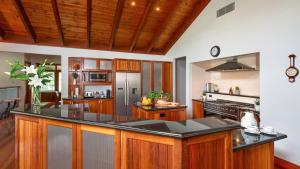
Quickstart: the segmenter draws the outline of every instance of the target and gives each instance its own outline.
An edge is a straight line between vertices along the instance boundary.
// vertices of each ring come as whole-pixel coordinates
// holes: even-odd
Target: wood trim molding
[[[32,26],[29,19],[23,6],[21,0],[13,0],[13,2],[19,15],[24,26],[27,32],[34,43],[36,42],[36,35]]]
[[[300,166],[292,163],[290,162],[275,156],[274,159],[275,166],[281,169],[300,169]]]
[[[133,38],[131,42],[130,49],[131,53],[133,51],[137,41],[141,33],[141,32],[145,25],[149,14],[151,9],[152,9],[152,7],[156,0],[148,0],[148,1],[142,16],[139,22],[138,28],[136,30]]]
[[[87,47],[90,48],[91,44],[91,36],[90,38],[91,34],[91,12],[92,0],[87,0]]]
[[[57,1],[55,0],[51,0],[51,2],[53,10],[54,15],[57,28],[57,29],[59,36],[61,42],[64,47],[64,35],[62,29],[61,20],[57,4]]]
[[[112,49],[114,44],[115,39],[117,32],[117,30],[119,26],[123,10],[124,6],[125,0],[118,0],[116,10],[114,19],[113,26],[109,42],[109,49]]]

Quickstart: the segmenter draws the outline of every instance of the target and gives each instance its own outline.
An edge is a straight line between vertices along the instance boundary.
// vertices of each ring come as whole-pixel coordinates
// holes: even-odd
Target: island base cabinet
[[[128,132],[123,131],[121,135],[122,139],[122,150],[121,163],[122,169],[157,169],[155,168],[164,169],[231,169],[231,158],[232,154],[231,137],[231,132],[224,132],[197,137],[194,137],[186,139],[179,139],[156,136],[138,133]]]
[[[20,118],[17,115],[15,118],[16,123],[15,124],[15,139],[17,143],[15,144],[16,146],[15,153],[16,161],[15,168],[18,169],[41,169],[42,167],[42,156],[38,155],[42,149],[41,142],[42,144],[41,137],[41,132],[39,128],[40,128],[39,119],[26,117]]]
[[[233,169],[274,169],[274,143],[272,142],[273,143],[268,143],[251,147],[244,149],[236,151],[233,154]]]
[[[74,135],[76,134],[76,125],[72,125],[71,123],[65,123],[56,121],[48,120],[43,120],[42,125],[43,123],[43,127],[42,127],[44,135],[43,136],[43,142],[44,152],[43,156],[44,158],[43,160],[44,168],[51,169],[76,169],[76,164],[75,166],[76,158],[76,140]]]
[[[161,135],[155,135],[144,133],[82,124],[34,117],[30,117],[22,115],[15,115],[16,145],[16,168],[21,169],[233,169],[273,169],[274,165],[274,144],[270,143],[249,147],[233,152],[232,141],[232,131],[226,131],[185,138],[168,137]]]
[[[79,125],[77,132],[77,165],[78,169],[120,169],[120,131],[112,129],[83,125]]]

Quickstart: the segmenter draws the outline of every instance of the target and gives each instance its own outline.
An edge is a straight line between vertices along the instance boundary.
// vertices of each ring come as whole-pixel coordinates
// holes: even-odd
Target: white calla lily
[[[20,70],[27,73],[25,74],[37,74],[37,70],[34,65],[32,65],[28,67],[25,67],[25,69]]]
[[[30,77],[29,79],[29,83],[27,83],[31,86],[38,87],[42,87],[43,85],[42,80],[43,82],[43,78],[39,78],[38,75],[33,76],[35,77]]]

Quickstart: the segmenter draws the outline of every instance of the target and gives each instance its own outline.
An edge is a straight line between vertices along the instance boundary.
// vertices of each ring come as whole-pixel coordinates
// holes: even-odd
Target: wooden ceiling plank
[[[193,9],[190,14],[186,17],[177,29],[173,35],[170,39],[165,46],[163,50],[165,52],[163,52],[165,55],[176,42],[187,29],[199,15],[208,4],[211,1],[209,0],[200,0],[202,1],[194,0],[196,1]]]
[[[27,15],[21,1],[19,0],[13,0],[13,2],[18,13],[25,28],[30,37],[35,44],[36,42],[36,35],[33,28]]]
[[[5,34],[4,30],[0,27],[0,40],[4,40],[5,38]]]
[[[115,13],[113,25],[111,34],[109,42],[109,49],[112,49],[113,47],[116,35],[120,22],[124,6],[125,0],[118,0],[118,1]]]
[[[149,46],[147,50],[148,53],[152,53],[151,52],[153,48],[153,47],[167,27],[170,21],[170,18],[168,17],[166,17],[164,21],[161,25],[161,26],[157,31],[153,37],[150,44],[149,45]],[[176,12],[178,7],[180,7],[181,2],[185,2],[183,1],[176,1],[173,3],[175,3],[173,7],[173,10],[170,11],[172,11],[170,15],[168,16],[175,16]]]
[[[91,45],[91,8],[92,2],[91,0],[87,0],[87,45],[89,49]]]
[[[142,16],[139,22],[138,26],[136,30],[133,38],[132,39],[129,51],[132,52],[141,33],[146,23],[148,16],[150,12],[153,7],[153,3],[154,5],[156,0],[148,0],[147,3],[147,4],[144,11]]]
[[[61,20],[58,8],[57,1],[55,0],[51,0],[52,7],[54,15],[57,28],[60,40],[63,46],[65,45],[65,43],[63,31],[61,23]]]

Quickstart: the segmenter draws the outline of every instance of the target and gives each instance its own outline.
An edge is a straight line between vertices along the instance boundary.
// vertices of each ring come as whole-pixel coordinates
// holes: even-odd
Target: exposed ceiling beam
[[[119,26],[123,10],[124,6],[125,0],[118,0],[116,9],[114,19],[112,30],[109,42],[109,49],[112,49],[114,44],[115,38],[117,31],[117,30]]]
[[[36,35],[32,26],[28,17],[22,4],[20,0],[13,0],[13,2],[21,19],[24,26],[27,32],[34,43],[36,42]]]
[[[142,16],[139,22],[138,27],[136,30],[133,38],[130,45],[130,52],[132,52],[141,33],[141,32],[145,25],[149,14],[156,0],[148,0],[147,3],[147,4],[144,11]]]
[[[175,32],[174,32],[172,36],[169,40],[167,44],[165,46],[163,50],[164,50],[164,53],[168,52],[169,50],[181,36],[187,29],[197,17],[200,14],[210,1],[211,0],[204,0],[198,1],[200,0],[195,0],[195,3],[193,9],[189,15],[183,20],[182,25],[181,23]]]
[[[157,29],[157,31],[150,42],[150,44],[147,50],[147,52],[151,53],[152,50],[154,45],[159,39],[160,37],[167,27],[169,22],[170,22],[170,20],[169,16],[175,16],[175,14],[177,10],[177,9],[180,5],[181,4],[186,2],[183,1],[174,1],[174,5],[173,6],[170,14],[165,18],[164,22],[160,24],[161,26],[161,27]]]
[[[5,33],[3,29],[1,27],[0,30],[0,40],[4,40],[5,36]]]
[[[91,40],[90,35],[91,37],[91,7],[92,3],[91,0],[87,0],[87,36],[88,48],[90,48],[91,44]]]
[[[58,8],[57,1],[55,0],[51,0],[52,6],[53,11],[54,15],[57,28],[60,40],[63,46],[64,46],[65,42],[64,41],[64,36],[61,23],[61,20]]]

